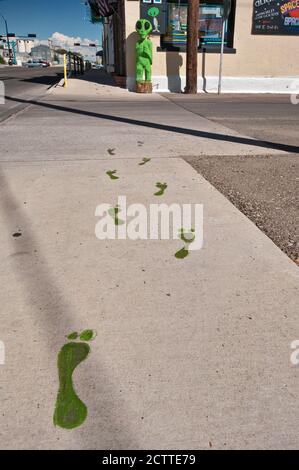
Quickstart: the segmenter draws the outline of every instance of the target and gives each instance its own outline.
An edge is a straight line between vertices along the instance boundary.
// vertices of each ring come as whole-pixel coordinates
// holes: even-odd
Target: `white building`
[[[35,40],[34,39],[26,38],[27,39],[20,38],[16,38],[17,46],[17,52],[22,54],[25,53],[30,54],[32,49],[33,48],[35,44]]]

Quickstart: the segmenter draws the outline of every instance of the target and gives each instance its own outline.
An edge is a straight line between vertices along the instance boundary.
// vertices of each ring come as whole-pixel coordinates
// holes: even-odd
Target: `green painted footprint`
[[[164,193],[168,186],[167,183],[162,183],[158,182],[157,184],[156,182],[156,187],[160,190],[153,195],[157,196],[161,196],[165,194]]]
[[[137,165],[142,166],[151,161],[151,160],[150,158],[146,158],[146,157],[142,159],[142,162],[141,162]]]
[[[65,344],[61,349],[58,356],[59,389],[56,402],[55,410],[53,418],[54,425],[66,429],[72,429],[81,426],[84,422],[87,416],[87,407],[79,398],[74,389],[72,378],[73,373],[77,366],[86,359],[90,352],[90,347],[87,343],[81,341],[92,341],[97,334],[92,330],[85,330],[79,335],[76,331],[67,336],[67,339],[72,341]],[[79,338],[81,342],[73,342]]]
[[[125,222],[123,220],[119,219],[118,214],[120,210],[118,206],[114,207],[116,208],[112,208],[108,210],[108,214],[113,218],[115,225],[123,225]]]
[[[110,170],[105,173],[110,177],[111,180],[115,180],[120,179],[118,178],[120,177],[116,176],[117,170]]]
[[[185,246],[175,254],[175,257],[179,259],[183,259],[189,255],[189,246],[195,239],[194,229],[187,231],[185,229],[181,228],[179,232],[180,239],[185,242]]]

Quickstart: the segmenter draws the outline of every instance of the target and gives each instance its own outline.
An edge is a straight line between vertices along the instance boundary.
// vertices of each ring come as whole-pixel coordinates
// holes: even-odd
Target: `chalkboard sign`
[[[253,7],[252,34],[277,35],[299,35],[299,0],[254,0]]]
[[[166,28],[167,6],[167,0],[140,0],[140,18],[149,20],[151,22],[153,29],[151,34],[158,35],[166,33]]]

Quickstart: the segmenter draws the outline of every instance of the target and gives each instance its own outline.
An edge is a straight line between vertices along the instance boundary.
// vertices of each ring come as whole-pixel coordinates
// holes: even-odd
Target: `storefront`
[[[225,24],[223,84],[222,88],[224,92],[291,92],[293,82],[299,75],[299,63],[297,59],[299,44],[299,0],[288,1],[274,0],[232,0],[230,14]],[[126,66],[127,87],[133,91],[135,84],[135,45],[138,37],[135,28],[136,21],[146,14],[153,23],[154,32],[151,38],[153,43],[153,91],[164,91],[179,92],[185,88],[185,80],[188,0],[123,0],[124,14],[124,43],[118,55],[118,61],[122,55]],[[217,92],[219,56],[222,33],[223,9],[223,0],[200,0],[198,34],[198,90],[205,92]]]

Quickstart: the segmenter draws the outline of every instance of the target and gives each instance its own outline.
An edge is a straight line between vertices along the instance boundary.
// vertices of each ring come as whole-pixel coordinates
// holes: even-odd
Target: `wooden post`
[[[197,65],[198,43],[199,19],[199,0],[189,0],[188,3],[187,33],[187,53],[186,76],[186,84],[185,93],[190,94],[197,94]]]
[[[72,74],[72,58],[70,52],[68,52],[68,73],[70,77]]]

